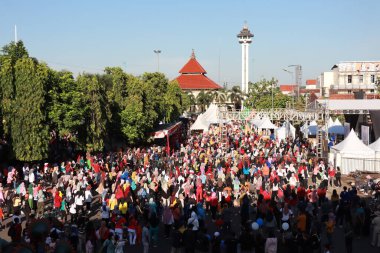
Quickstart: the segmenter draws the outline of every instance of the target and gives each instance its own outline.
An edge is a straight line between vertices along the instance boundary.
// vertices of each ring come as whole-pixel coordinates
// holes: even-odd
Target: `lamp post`
[[[271,86],[271,112],[272,116],[271,114],[271,119],[273,120],[274,103],[274,99],[273,90],[274,83],[272,81]]]
[[[284,69],[282,70],[290,74],[292,78],[292,86],[294,83],[294,77],[293,73],[295,73],[286,69]],[[292,107],[294,108],[294,98],[295,94],[294,93],[294,89],[292,89],[292,94],[291,92],[292,98],[292,103],[293,101],[292,105],[293,103]]]
[[[300,94],[300,87],[302,84],[302,66],[300,65],[290,65],[287,67],[293,67],[295,68],[295,72],[296,80],[295,79],[297,86],[297,98],[299,98]]]
[[[154,53],[157,54],[157,62],[158,68],[157,72],[160,72],[159,57],[160,52],[161,54],[161,50],[154,50]]]

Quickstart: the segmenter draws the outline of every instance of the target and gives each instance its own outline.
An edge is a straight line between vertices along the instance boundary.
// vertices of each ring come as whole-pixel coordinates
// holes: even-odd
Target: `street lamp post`
[[[274,85],[272,81],[271,86],[271,99],[272,99],[271,103],[272,101],[271,106],[271,111],[272,117],[271,117],[273,121],[273,117],[274,105],[274,100],[273,91],[273,87]]]
[[[292,85],[294,85],[294,77],[293,73],[295,73],[286,69],[284,69],[282,70],[290,74],[292,78]],[[294,107],[294,98],[295,94],[293,93],[295,93],[293,87],[292,90],[292,94],[291,92],[292,99],[293,109]]]
[[[154,53],[157,54],[157,59],[158,71],[156,72],[160,72],[159,56],[159,55],[161,52],[161,50],[154,50]]]

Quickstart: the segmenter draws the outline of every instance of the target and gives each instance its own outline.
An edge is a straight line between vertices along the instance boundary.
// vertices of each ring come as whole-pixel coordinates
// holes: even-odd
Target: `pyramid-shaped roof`
[[[193,51],[190,59],[189,60],[182,68],[179,72],[179,73],[184,74],[205,74],[207,73],[205,70],[199,63],[196,59],[194,51]]]
[[[182,68],[179,72],[181,75],[176,78],[177,81],[181,89],[186,90],[214,90],[223,88],[210,79],[205,75],[207,73],[197,60],[193,51],[190,59]]]
[[[331,147],[332,149],[341,152],[339,153],[344,153],[362,155],[369,155],[374,154],[375,151],[363,143],[357,136],[353,129],[352,129],[348,136],[341,142],[340,143],[336,145]]]

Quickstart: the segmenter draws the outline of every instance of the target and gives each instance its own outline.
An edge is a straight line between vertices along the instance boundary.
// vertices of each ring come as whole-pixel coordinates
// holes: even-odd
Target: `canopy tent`
[[[338,118],[336,118],[336,119],[331,126],[329,124],[328,133],[331,134],[344,135],[345,133],[345,129],[344,127],[340,122]]]
[[[375,151],[376,157],[376,158],[380,158],[380,138],[376,140],[376,141],[369,145],[369,147]]]
[[[309,126],[307,122],[305,122],[305,123],[300,129],[300,130],[304,136],[306,136],[307,139],[308,135],[308,128]]]
[[[331,117],[329,117],[328,126],[329,127],[330,127],[334,125],[334,122]]]
[[[340,126],[343,124],[339,121],[338,116],[335,120],[333,125],[337,125]]]
[[[318,130],[318,126],[316,121],[314,119],[313,122],[312,120],[307,128],[307,135],[316,135]]]
[[[204,120],[210,124],[218,124],[220,122],[219,120],[218,113],[219,115],[219,111],[218,106],[212,103],[203,114],[203,116]]]
[[[353,171],[359,170],[362,171],[375,171],[375,151],[369,147],[364,144],[357,136],[353,129],[350,133],[343,141],[336,145],[331,147],[329,158],[330,162],[333,162],[335,166],[340,166],[343,174],[347,174]]]
[[[207,123],[204,117],[204,114],[200,114],[196,120],[190,128],[191,131],[198,131],[196,130],[208,131],[210,123],[209,125],[208,121]]]
[[[277,129],[277,126],[276,126],[271,122],[269,118],[263,118],[262,122],[258,126],[259,129]]]
[[[276,129],[276,135],[279,140],[284,140],[288,137],[296,138],[295,137],[295,130],[294,126],[293,126],[288,122],[284,122],[283,126],[280,126],[282,127]]]
[[[344,126],[332,125],[334,126],[332,126],[328,128],[328,132],[329,134],[344,135],[345,131],[345,130]]]
[[[259,115],[256,115],[251,121],[252,124],[256,126],[260,125],[262,122],[262,121]]]
[[[288,136],[291,136],[293,139],[296,138],[296,129],[290,122],[286,122],[284,123],[287,131]]]

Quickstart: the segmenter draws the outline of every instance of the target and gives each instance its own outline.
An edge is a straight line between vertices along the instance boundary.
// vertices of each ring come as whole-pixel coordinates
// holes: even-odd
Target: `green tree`
[[[17,43],[13,42],[6,45],[2,48],[2,52],[0,56],[0,117],[0,123],[2,131],[7,140],[10,135],[11,122],[13,114],[14,114],[12,110],[15,96],[15,72],[14,68],[17,60],[26,57],[28,57],[28,53],[22,41],[18,41]]]
[[[197,98],[197,104],[199,107],[201,112],[203,112],[207,109],[205,108],[210,105],[212,101],[212,98],[210,94],[205,92],[203,90],[197,95],[196,100]]]
[[[267,109],[272,107],[272,96],[273,98],[273,108],[285,108],[287,103],[292,100],[289,96],[282,94],[277,85],[278,81],[273,78],[269,80],[263,79],[256,83],[250,84],[250,91],[248,95],[246,100],[244,101],[245,107],[250,108],[263,109]]]
[[[192,92],[190,92],[186,93],[186,95],[189,103],[189,107],[188,107],[190,111],[190,112],[194,112],[196,110],[197,100],[196,98]]]
[[[49,70],[47,66],[39,63],[35,60],[26,57],[18,60],[15,65],[15,100],[13,104],[14,109],[11,125],[12,146],[16,159],[23,161],[28,161],[41,160],[47,158],[49,135],[46,116],[46,85],[48,81],[49,74]]]
[[[86,145],[88,150],[95,151],[103,151],[105,143],[105,139],[107,135],[107,125],[109,121],[109,116],[110,112],[105,90],[105,83],[101,79],[100,75],[81,74],[77,80],[80,91],[84,94],[85,104],[85,118],[86,130],[82,134],[86,136]]]
[[[179,118],[183,111],[182,108],[182,92],[179,86],[177,81],[170,81],[168,85],[167,90],[164,96],[164,105],[166,114],[165,115],[165,121],[168,122],[172,122]]]
[[[65,71],[58,72],[51,70],[51,76],[52,83],[49,92],[49,104],[48,113],[52,129],[56,130],[60,137],[73,136],[70,140],[80,144],[79,140],[74,137],[84,126],[86,109],[84,95],[80,90],[76,81],[71,72]]]
[[[166,110],[165,106],[164,95],[167,91],[168,85],[168,80],[163,73],[154,72],[156,73],[144,73],[141,78],[144,85],[143,91],[143,99],[142,101],[144,105],[145,112],[152,117],[152,123],[153,121],[152,127],[156,126],[161,120],[165,118],[166,114],[165,110]]]
[[[140,140],[144,139],[146,130],[149,126],[145,120],[146,116],[144,114],[144,107],[142,97],[137,94],[132,94],[128,96],[128,103],[124,109],[121,113],[121,130],[130,143],[135,144]]]
[[[191,111],[191,107],[196,103],[192,101],[196,100],[195,99],[195,97],[190,93],[181,92],[181,110],[182,112]],[[191,94],[194,100],[191,100],[190,94]]]
[[[239,86],[235,86],[230,90],[228,92],[228,97],[227,97],[229,101],[231,101],[234,105],[235,109],[240,109],[243,101],[244,99],[244,95]]]

